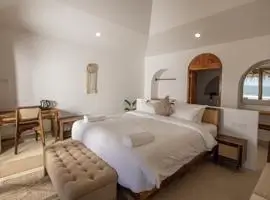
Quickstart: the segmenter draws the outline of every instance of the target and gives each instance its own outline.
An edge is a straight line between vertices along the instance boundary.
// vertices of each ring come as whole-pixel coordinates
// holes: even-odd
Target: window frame
[[[263,80],[262,75],[263,77],[263,69],[269,68],[270,70],[270,59],[266,60],[264,60],[257,63],[251,66],[242,76],[240,80],[239,87],[239,104],[241,108],[241,106],[250,105],[270,105],[270,100],[264,100],[262,99],[263,91]],[[246,99],[243,98],[244,83],[247,75],[256,68],[260,69],[259,70],[259,85],[258,100]]]

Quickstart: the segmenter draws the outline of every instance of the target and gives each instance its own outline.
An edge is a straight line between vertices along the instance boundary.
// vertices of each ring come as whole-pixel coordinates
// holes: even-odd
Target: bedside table
[[[83,119],[83,116],[67,116],[63,117],[59,117],[58,122],[59,120],[59,133],[57,135],[55,139],[57,141],[59,137],[60,142],[61,141],[65,140],[64,139],[64,134],[66,133],[70,134],[71,132],[71,128],[73,124],[75,121]],[[66,130],[65,127],[68,126],[68,127]]]
[[[236,166],[237,170],[241,168],[243,163],[246,161],[247,153],[247,140],[245,139],[219,134],[216,139],[218,142],[218,144],[215,153],[215,160],[218,164],[221,159],[233,162]]]

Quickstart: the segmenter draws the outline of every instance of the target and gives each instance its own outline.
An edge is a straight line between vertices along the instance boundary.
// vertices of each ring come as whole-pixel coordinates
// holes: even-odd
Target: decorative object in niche
[[[90,94],[97,93],[97,79],[98,69],[98,65],[94,63],[90,63],[92,64],[88,64],[87,69],[87,83],[86,87],[87,91],[87,94]]]

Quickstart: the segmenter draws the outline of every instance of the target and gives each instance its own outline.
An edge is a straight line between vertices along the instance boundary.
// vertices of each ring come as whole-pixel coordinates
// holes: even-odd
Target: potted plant
[[[131,101],[130,101],[126,99],[124,100],[124,104],[125,108],[124,109],[127,113],[128,111],[132,111],[136,110],[136,106],[137,100]]]

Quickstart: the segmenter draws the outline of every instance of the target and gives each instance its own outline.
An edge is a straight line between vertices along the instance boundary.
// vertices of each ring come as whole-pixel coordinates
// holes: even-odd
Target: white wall
[[[58,104],[58,108],[71,112],[80,113],[109,113],[122,112],[123,108],[122,103],[125,98],[135,99],[143,95],[144,80],[142,76],[144,72],[144,57],[148,31],[144,26],[137,26],[136,15],[140,15],[139,8],[144,5],[143,1],[136,3],[130,1],[129,3],[136,4],[136,9],[131,13],[123,12],[123,17],[131,18],[134,22],[126,26],[120,19],[115,21],[109,18],[108,13],[114,14],[114,8],[120,12],[123,8],[121,2],[117,6],[110,1],[105,9],[110,11],[102,15],[102,7],[98,1],[93,1],[85,5],[86,10],[69,3],[64,1],[44,0],[40,1],[30,0],[23,0],[14,4],[5,4],[0,11],[0,51],[4,52],[0,57],[1,67],[0,80],[11,79],[11,86],[3,83],[1,87],[10,88],[16,92],[7,99],[1,100],[1,109],[9,108],[17,106],[38,104],[41,99],[55,100]],[[99,64],[98,83],[98,94],[86,95],[86,67],[90,62]],[[149,24],[151,5],[149,1],[144,4],[149,5],[144,11],[143,17],[146,25]],[[95,12],[93,13],[86,6],[90,6],[95,3]],[[101,38],[95,37],[95,32],[101,32]],[[100,8],[99,17],[95,15]],[[10,68],[14,74],[13,79],[11,75]]]
[[[150,98],[151,90],[151,80],[154,73],[161,69],[167,68],[168,70],[163,75],[167,77],[174,77],[178,80],[164,82],[160,84],[160,96],[169,95],[181,101],[187,101],[187,78],[188,66],[191,61],[196,55],[207,52],[213,53],[219,57],[223,65],[222,72],[222,82],[221,105],[224,107],[238,108],[238,86],[240,78],[245,71],[252,65],[261,60],[264,60],[270,57],[270,35],[266,36],[243,40],[228,43],[202,47],[197,49],[189,50],[154,56],[145,57],[145,96]]]
[[[16,79],[15,64],[15,60],[13,54],[13,43],[12,36],[10,36],[10,32],[6,31],[0,31],[0,63],[1,61],[0,70],[0,109],[6,109],[14,107],[16,104],[17,99],[16,88]]]
[[[248,140],[247,155],[247,159],[245,163],[244,164],[245,167],[252,170],[256,170],[258,168],[257,164],[258,164],[257,150],[258,150],[257,146],[258,136],[258,125],[259,113],[256,111],[243,110],[227,108],[222,108],[221,117],[221,128],[220,132],[225,135],[228,135],[241,138]]]
[[[36,65],[33,71],[33,87],[35,103],[42,99],[49,99],[56,100],[59,108],[70,112],[91,113],[89,114],[122,112],[123,106],[122,102],[124,98],[128,98],[135,99],[143,95],[143,81],[139,81],[143,72],[142,52],[132,50],[130,51],[114,51],[114,49],[94,49],[90,46],[84,46],[67,43],[58,40],[41,38],[35,38],[33,41],[36,45],[35,49],[38,57],[34,58]],[[92,62],[99,64],[98,79],[98,94],[86,95],[86,65]]]

